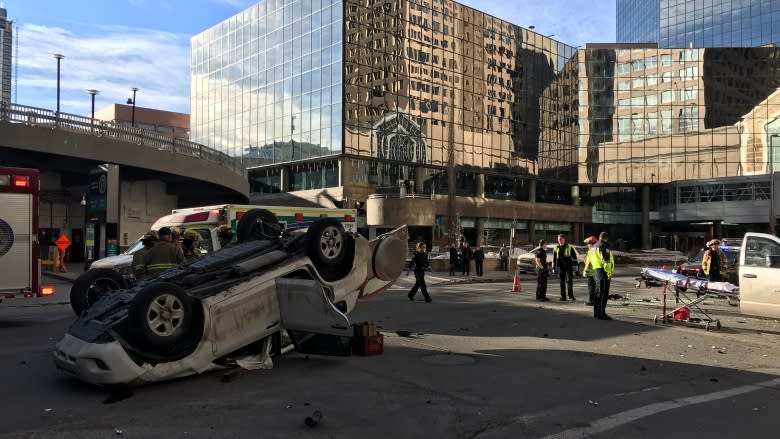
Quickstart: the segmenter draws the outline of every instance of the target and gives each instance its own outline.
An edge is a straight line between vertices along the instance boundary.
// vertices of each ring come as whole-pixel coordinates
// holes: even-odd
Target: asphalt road
[[[510,293],[510,283],[450,284],[448,279],[431,279],[434,303],[410,302],[405,295],[411,281],[403,277],[396,288],[361,301],[352,316],[353,321],[374,320],[385,335],[385,352],[382,356],[333,358],[289,354],[275,360],[273,370],[251,371],[227,381],[217,372],[139,388],[124,394],[83,384],[54,370],[51,349],[74,319],[67,300],[67,283],[47,305],[30,302],[0,303],[0,366],[4,372],[0,438],[103,438],[107,437],[256,438],[424,438],[611,437],[777,437],[780,381],[780,325],[775,321],[746,318],[720,300],[708,301],[706,307],[724,323],[720,331],[652,323],[659,312],[660,288],[636,289],[628,276],[614,281],[613,293],[630,296],[630,300],[611,302],[608,311],[616,320],[607,322],[595,320],[581,301],[539,303],[532,300],[531,281],[524,278],[524,293]],[[325,416],[319,425],[309,429],[303,421],[317,409]],[[584,298],[583,283],[578,279],[577,295]]]

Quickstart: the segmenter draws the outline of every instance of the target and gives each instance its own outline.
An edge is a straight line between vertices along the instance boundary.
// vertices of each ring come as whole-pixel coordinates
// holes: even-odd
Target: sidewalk
[[[65,263],[65,266],[68,272],[42,271],[42,276],[46,276],[57,279],[73,283],[84,271],[84,263]]]

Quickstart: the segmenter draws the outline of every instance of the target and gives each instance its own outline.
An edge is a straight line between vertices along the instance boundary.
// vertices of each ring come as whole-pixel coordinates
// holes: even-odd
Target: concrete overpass
[[[131,244],[156,219],[174,208],[223,203],[246,203],[249,195],[249,184],[241,163],[234,158],[208,147],[162,134],[85,117],[15,104],[2,104],[0,108],[0,165],[38,168],[41,172],[41,228],[49,230],[43,233],[65,233],[73,240],[84,228],[90,214],[80,201],[89,200],[94,188],[90,187],[90,175],[101,169],[107,173],[109,185],[105,202],[105,215],[99,222],[99,238],[104,244],[99,256],[103,256],[109,240],[116,240],[119,247]]]

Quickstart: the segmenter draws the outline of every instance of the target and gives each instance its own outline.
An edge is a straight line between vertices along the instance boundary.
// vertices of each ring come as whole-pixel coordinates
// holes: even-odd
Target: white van
[[[739,288],[740,300],[740,311],[746,314],[774,318],[780,318],[780,268],[780,240],[777,236],[761,233],[747,233],[744,237],[739,258],[739,272],[740,284]]]

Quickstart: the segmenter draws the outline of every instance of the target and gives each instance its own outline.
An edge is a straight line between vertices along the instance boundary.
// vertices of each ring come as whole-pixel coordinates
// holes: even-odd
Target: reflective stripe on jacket
[[[149,275],[155,274],[175,267],[185,262],[184,255],[182,249],[174,244],[167,241],[158,241],[147,253],[145,259],[146,269]]]

